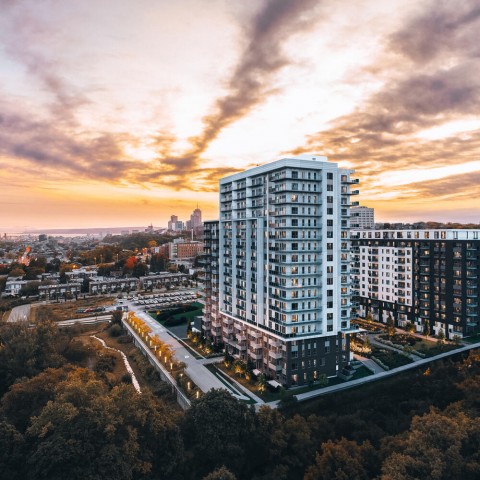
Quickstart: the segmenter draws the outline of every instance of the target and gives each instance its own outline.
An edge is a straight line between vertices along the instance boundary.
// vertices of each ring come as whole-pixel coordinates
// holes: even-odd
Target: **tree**
[[[26,273],[24,279],[27,280],[37,280],[39,276],[45,272],[45,268],[35,267],[30,266],[26,268]]]
[[[22,286],[20,290],[20,295],[23,296],[33,296],[38,295],[39,291],[40,282],[38,281],[31,281]]]
[[[389,312],[387,319],[386,326],[387,324],[387,334],[389,338],[390,338],[394,337],[395,333],[395,323],[393,318]]]
[[[400,479],[445,480],[454,479],[471,479],[478,478],[479,471],[478,466],[472,471],[473,466],[468,457],[464,456],[464,446],[476,437],[478,442],[479,429],[476,420],[470,419],[460,412],[455,415],[443,414],[433,408],[427,415],[413,417],[410,429],[405,434],[397,436],[388,447],[387,456],[383,464],[381,480]],[[478,446],[469,452],[472,460],[478,456]]]
[[[95,374],[84,369],[75,369],[64,381],[57,385],[53,402],[49,401],[38,416],[34,417],[27,431],[27,436],[31,446],[27,463],[29,478],[55,480],[66,479],[116,479],[147,478],[152,474],[154,478],[182,479],[183,449],[179,430],[166,408],[147,392],[138,395],[131,385],[122,384],[110,390]]]
[[[415,333],[416,330],[415,325],[413,322],[409,321],[409,323],[408,321],[405,327],[405,330],[409,333]]]
[[[25,271],[22,268],[18,267],[16,267],[11,270],[9,274],[10,277],[22,277],[22,279],[25,275]]]
[[[10,389],[2,398],[0,411],[11,424],[15,426],[20,432],[24,433],[30,421],[30,418],[39,414],[49,400],[53,400],[55,388],[58,383],[66,379],[72,369],[67,367],[56,369],[47,369],[30,379],[25,378],[11,386]]]
[[[141,262],[137,262],[134,266],[132,271],[132,275],[135,277],[139,278],[139,277],[147,275],[149,270],[147,265],[145,263]]]
[[[430,334],[430,323],[428,319],[427,319],[424,321],[423,330],[424,335],[428,337]]]
[[[260,393],[264,393],[266,389],[267,385],[267,383],[266,378],[264,374],[260,374],[257,381],[257,385],[260,392]]]
[[[445,339],[446,339],[445,333],[443,329],[440,329],[437,336],[438,338],[438,343],[441,345],[445,343]]]
[[[315,460],[315,464],[308,469],[303,480],[368,480],[374,478],[378,472],[378,460],[375,451],[370,442],[366,441],[360,445],[353,441],[342,438],[336,441],[329,440],[321,445],[321,449],[316,455]]]
[[[203,478],[203,480],[237,480],[237,477],[224,466],[223,466],[219,468],[218,468]]]
[[[4,391],[20,377],[32,377],[49,367],[56,368],[61,366],[66,361],[60,352],[65,348],[64,340],[65,336],[58,331],[56,324],[49,321],[38,322],[35,328],[30,328],[26,322],[8,323],[0,326],[0,367],[0,394]]]
[[[254,413],[246,405],[239,402],[224,390],[218,390],[212,389],[199,399],[194,401],[191,408],[185,413],[184,434],[189,462],[197,476],[203,476],[215,469],[224,465],[235,474],[239,475],[246,462],[246,449],[249,437],[253,427]]]
[[[120,310],[115,310],[112,312],[111,321],[112,325],[116,324],[120,325],[122,324],[123,312]]]
[[[25,472],[23,471],[25,462],[25,456],[28,451],[26,447],[24,438],[22,434],[16,430],[14,426],[4,421],[0,421],[0,470],[2,478],[7,478],[11,480],[21,479],[25,478]]]

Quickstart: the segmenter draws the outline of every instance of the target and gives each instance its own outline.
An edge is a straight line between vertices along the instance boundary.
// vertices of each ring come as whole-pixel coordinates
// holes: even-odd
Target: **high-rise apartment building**
[[[479,304],[480,300],[480,230],[454,230],[441,229],[437,230],[377,230],[352,232],[352,261],[353,284],[358,296],[360,315],[364,316],[369,313],[377,320],[385,322],[390,314],[399,326],[404,326],[411,321],[418,332],[423,332],[427,328],[436,335],[442,330],[448,338],[470,336],[480,332]]]
[[[353,171],[339,169],[337,164],[329,163],[325,157],[304,155],[293,158],[286,158],[224,178],[220,182],[220,222],[206,222],[204,235],[206,259],[206,303],[203,331],[216,342],[222,342],[235,357],[252,361],[255,368],[287,386],[313,381],[320,375],[334,376],[349,362],[349,339],[351,314],[350,285],[350,197],[359,192],[350,188],[359,181],[351,178]]]
[[[375,229],[374,209],[364,206],[356,206],[351,208],[352,224],[352,228],[363,229]]]

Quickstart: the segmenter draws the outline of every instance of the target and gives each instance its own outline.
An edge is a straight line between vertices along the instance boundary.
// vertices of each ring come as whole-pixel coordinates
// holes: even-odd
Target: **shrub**
[[[109,329],[109,335],[112,337],[119,337],[121,334],[122,336],[123,331],[122,327],[118,324],[113,324]]]

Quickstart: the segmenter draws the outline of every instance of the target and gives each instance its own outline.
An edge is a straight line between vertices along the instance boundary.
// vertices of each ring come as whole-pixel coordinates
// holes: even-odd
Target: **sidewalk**
[[[170,345],[177,360],[186,364],[185,372],[202,391],[206,392],[213,388],[216,389],[220,388],[225,389],[225,385],[219,380],[208,370],[202,365],[198,361],[190,352],[173,337],[169,334],[167,330],[156,321],[147,313],[132,305],[130,309],[152,329],[151,336],[157,335],[163,341]]]
[[[354,354],[354,358],[359,361],[363,364],[370,370],[375,374],[380,373],[385,371],[377,364],[377,363],[370,359],[365,357],[363,357],[357,354]]]

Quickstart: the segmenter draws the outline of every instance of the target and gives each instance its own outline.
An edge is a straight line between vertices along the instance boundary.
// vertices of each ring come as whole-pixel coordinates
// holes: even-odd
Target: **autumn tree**
[[[316,453],[315,463],[307,471],[303,480],[368,480],[374,478],[377,472],[379,465],[377,454],[371,444],[367,441],[359,445],[355,442],[342,438],[340,440],[334,441],[330,440],[322,444],[320,450]]]
[[[221,467],[216,469],[212,472],[203,478],[203,480],[237,480],[237,477],[224,466]]]
[[[217,468],[223,465],[237,475],[241,472],[247,462],[246,447],[253,426],[254,414],[246,405],[239,402],[224,390],[216,390],[212,389],[199,399],[194,401],[191,408],[186,412],[184,426],[184,436],[186,444],[188,463],[198,476],[203,476]]]
[[[33,418],[26,435],[31,447],[27,462],[29,478],[55,480],[66,479],[96,479],[167,478],[182,479],[183,448],[179,430],[169,412],[147,392],[140,395],[129,385],[122,384],[111,390],[90,371],[76,368],[64,381],[57,385],[53,401],[48,402],[39,415]]]
[[[458,479],[467,480],[479,478],[478,448],[470,449],[470,459],[465,454],[465,445],[479,439],[480,430],[476,420],[471,419],[462,413],[454,415],[446,415],[434,409],[426,415],[414,417],[410,428],[405,434],[396,437],[387,448],[391,452],[383,463],[381,480],[402,479],[443,480]]]

